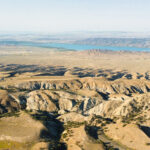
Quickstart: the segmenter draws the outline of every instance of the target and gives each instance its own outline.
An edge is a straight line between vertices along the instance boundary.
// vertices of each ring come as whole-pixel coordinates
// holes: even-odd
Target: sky
[[[33,32],[60,32],[81,31],[138,31],[138,32],[142,31],[147,32],[145,31],[150,31],[150,0],[0,0],[0,31],[4,32],[9,31],[16,32],[14,31]]]

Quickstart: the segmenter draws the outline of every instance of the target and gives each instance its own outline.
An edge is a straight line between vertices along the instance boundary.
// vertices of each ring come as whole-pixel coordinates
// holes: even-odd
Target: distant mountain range
[[[150,32],[116,32],[112,31],[108,32],[95,32],[97,31],[92,32],[88,31],[82,32],[77,31],[79,32],[60,33],[15,33],[0,33],[0,41],[24,41],[46,43],[60,43],[79,44],[89,45],[102,46],[110,46],[131,47],[146,48],[150,48]]]
[[[79,44],[92,45],[96,45],[111,46],[116,46],[127,47],[125,46],[130,47],[135,47],[146,48],[150,48],[150,38],[89,38],[82,40],[78,40],[73,43],[75,44]]]

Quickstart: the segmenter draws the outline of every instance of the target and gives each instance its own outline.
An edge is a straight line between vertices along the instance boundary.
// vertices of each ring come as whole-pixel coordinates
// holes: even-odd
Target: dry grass
[[[10,46],[8,47],[1,47],[0,50],[1,55],[3,51],[4,51],[8,53],[9,54],[2,55],[0,56],[0,63],[5,64],[34,64],[41,65],[64,66],[68,68],[76,67],[80,67],[85,68],[85,67],[100,68],[104,69],[123,70],[128,70],[134,72],[145,72],[149,70],[150,62],[150,53],[138,52],[133,52],[135,53],[129,52],[110,52],[104,53],[106,52],[101,52],[97,55],[98,54],[89,54],[85,52],[84,53],[80,52],[72,51],[56,51],[56,49],[44,48],[23,47]],[[13,51],[26,51],[26,54],[13,53]]]

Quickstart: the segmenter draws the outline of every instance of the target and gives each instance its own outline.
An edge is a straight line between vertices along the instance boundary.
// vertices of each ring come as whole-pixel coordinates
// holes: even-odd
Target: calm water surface
[[[60,48],[74,50],[78,50],[78,51],[82,50],[97,49],[107,50],[118,51],[122,50],[129,51],[150,51],[150,48],[145,48],[129,47],[119,47],[113,46],[115,47],[111,46],[102,46],[88,45],[76,44],[60,43],[38,43],[32,42],[16,41],[0,41],[0,45],[9,45],[24,46],[42,47],[47,48]]]

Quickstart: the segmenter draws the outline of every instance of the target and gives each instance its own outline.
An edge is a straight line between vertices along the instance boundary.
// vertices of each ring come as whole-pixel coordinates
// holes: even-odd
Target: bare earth
[[[80,52],[72,51],[56,51],[55,49],[26,47],[14,47],[16,46],[2,47],[1,45],[0,50],[0,63],[3,64],[24,64],[33,65],[56,66],[63,66],[69,68],[75,67],[79,67],[83,68],[88,67],[103,69],[109,69],[119,71],[123,70],[127,70],[133,72],[139,72],[141,73],[149,71],[150,59],[150,53],[138,52],[107,52],[87,51]]]
[[[7,149],[14,150],[25,149],[30,150],[51,149],[55,150],[59,149],[64,150],[107,150],[111,149],[130,150],[150,150],[150,66],[150,53],[142,52],[119,52],[91,50],[85,51],[59,51],[53,48],[45,48],[5,46],[1,46],[0,49],[0,150]]]

